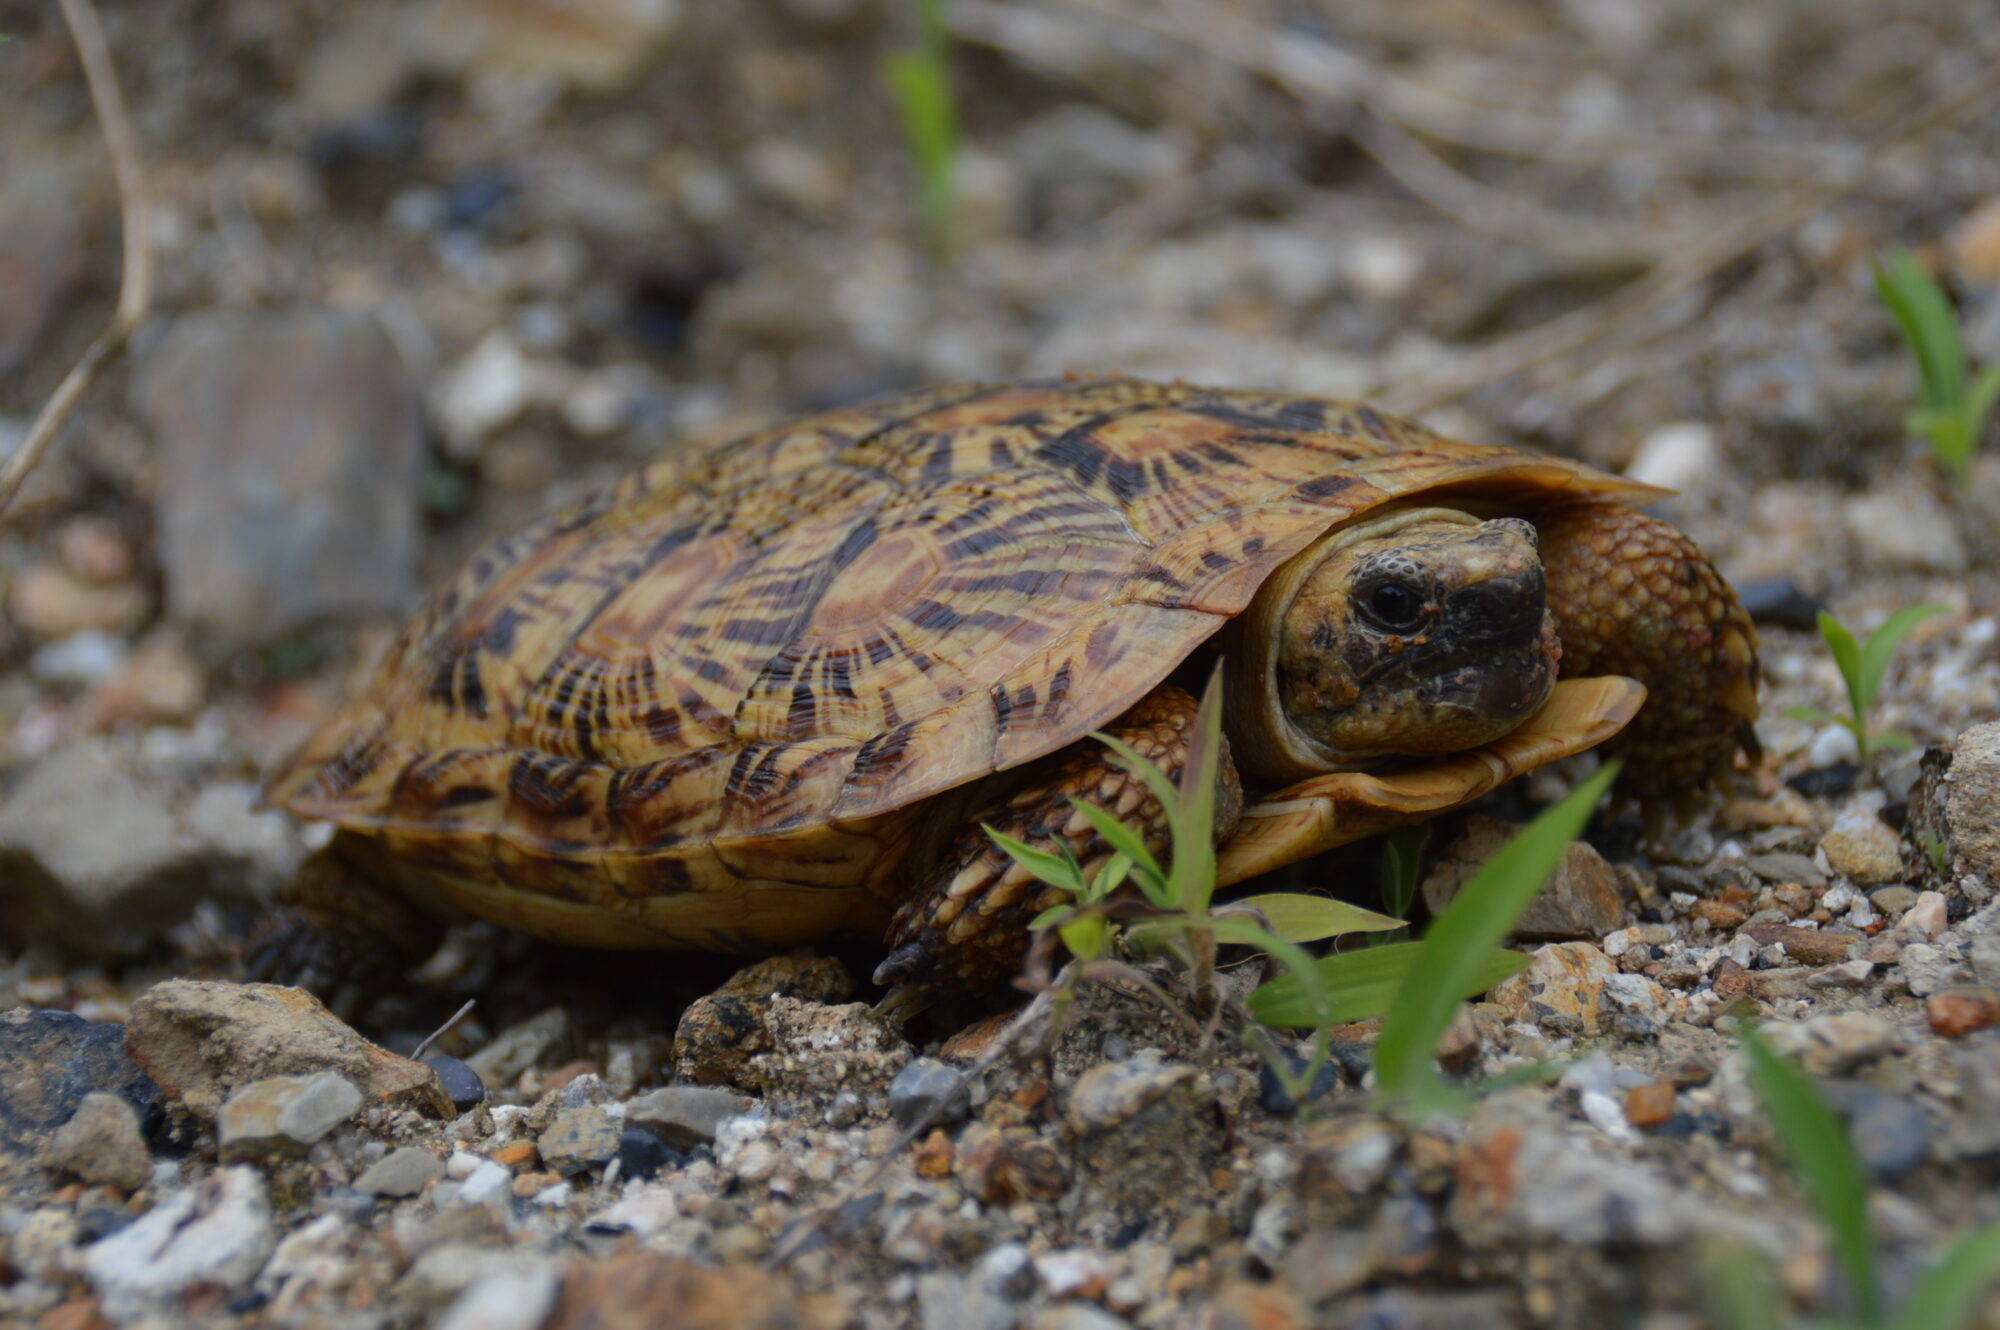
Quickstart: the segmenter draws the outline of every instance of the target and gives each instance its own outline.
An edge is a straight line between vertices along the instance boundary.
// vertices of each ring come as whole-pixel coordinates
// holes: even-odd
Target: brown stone
[[[934,1128],[929,1136],[913,1154],[913,1166],[918,1176],[929,1179],[940,1179],[951,1175],[955,1153],[952,1141],[942,1128]]]
[[[1969,986],[1959,986],[1933,995],[1926,1001],[1926,1015],[1932,1032],[1946,1038],[1955,1038],[2000,1024],[2000,997],[1991,990]]]
[[[785,1271],[747,1263],[707,1268],[680,1257],[650,1253],[631,1253],[600,1262],[579,1262],[570,1268],[554,1311],[543,1330],[649,1330],[666,1325],[681,1330],[834,1330],[849,1323],[847,1312],[833,1297],[798,1295]]]
[[[1648,1128],[1660,1125],[1673,1116],[1676,1096],[1675,1087],[1671,1081],[1659,1081],[1631,1088],[1626,1092],[1624,1106],[1627,1118],[1635,1127]]]
[[[155,986],[133,1002],[125,1039],[128,1055],[167,1092],[202,1118],[213,1119],[234,1089],[268,1077],[334,1071],[355,1083],[370,1100],[393,1107],[412,1107],[439,1119],[454,1116],[452,1106],[431,1067],[396,1056],[366,1041],[304,990],[275,985],[173,980]]]
[[[515,1171],[531,1167],[540,1161],[540,1154],[535,1142],[528,1140],[514,1140],[494,1150],[488,1155],[493,1161]]]
[[[1531,940],[1597,939],[1626,925],[1626,903],[1616,871],[1593,847],[1577,841],[1566,848],[1545,888],[1518,918],[1512,933],[1518,937]],[[1426,905],[1434,915],[1442,912],[1470,878],[1518,832],[1517,826],[1488,816],[1468,817],[1464,832],[1423,882],[1421,889]]]
[[[1748,917],[1746,910],[1739,904],[1725,899],[1713,898],[1704,898],[1696,901],[1691,911],[1695,916],[1706,921],[1713,927],[1719,930],[1733,929],[1743,924]]]
[[[1857,941],[1856,937],[1782,924],[1759,924],[1745,930],[1761,946],[1780,944],[1790,957],[1805,964],[1819,966],[1835,964],[1848,959]]]

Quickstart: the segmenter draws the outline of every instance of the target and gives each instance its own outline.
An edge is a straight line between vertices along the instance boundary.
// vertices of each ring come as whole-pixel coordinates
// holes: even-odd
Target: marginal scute
[[[1460,443],[1337,401],[1119,380],[955,387],[857,406],[737,439],[690,445],[477,555],[397,639],[364,692],[330,719],[272,780],[270,799],[303,815],[394,838],[395,846],[451,867],[458,903],[529,930],[595,945],[707,945],[720,936],[779,943],[884,916],[919,801],[1059,749],[1126,710],[1243,607],[1273,570],[1335,523],[1404,494],[1439,491],[1534,505],[1581,497],[1646,500],[1653,492],[1564,461]]]

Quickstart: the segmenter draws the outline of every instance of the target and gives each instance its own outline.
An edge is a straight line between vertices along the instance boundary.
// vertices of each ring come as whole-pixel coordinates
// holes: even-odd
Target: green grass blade
[[[1865,1171],[1838,1116],[1803,1073],[1778,1055],[1755,1030],[1746,1027],[1741,1036],[1753,1088],[1772,1122],[1776,1136],[1831,1237],[1837,1261],[1852,1290],[1862,1320],[1879,1324],[1882,1304],[1876,1251],[1868,1216],[1868,1186]]]
[[[1827,612],[1822,609],[1818,617],[1819,631],[1848,689],[1851,707],[1858,719],[1865,715],[1867,700],[1858,695],[1860,648],[1853,635]]]
[[[1234,903],[1257,909],[1277,936],[1295,943],[1307,943],[1347,933],[1395,930],[1404,926],[1402,920],[1328,897],[1288,892],[1253,896]]]
[[[1037,849],[982,824],[982,828],[991,840],[1017,863],[1044,883],[1080,895],[1084,894],[1086,886],[1072,863],[1060,855]]]
[[[1950,409],[1962,405],[1965,371],[1957,317],[1943,291],[1906,248],[1889,251],[1874,267],[1877,291],[1897,321],[1917,363],[1920,396],[1927,406]]]
[[[1896,1330],[1953,1330],[1966,1324],[1982,1293],[2000,1277],[2000,1223],[1976,1230],[1953,1245],[1941,1261],[1926,1272],[1912,1291],[1894,1325]]]
[[[1147,875],[1161,882],[1166,881],[1166,874],[1137,831],[1128,824],[1120,821],[1108,810],[1080,799],[1071,799],[1072,804],[1117,853],[1123,856],[1140,871],[1142,884]],[[1164,907],[1168,902],[1154,901]]]
[[[1984,370],[1976,379],[1968,395],[1964,415],[1968,436],[1968,452],[1978,447],[1985,431],[1986,424],[1996,404],[2000,402],[2000,365],[1993,365]]]
[[[1903,609],[1891,616],[1861,647],[1856,668],[1860,695],[1857,699],[1857,720],[1865,721],[1865,714],[1872,705],[1893,655],[1914,628],[1924,620],[1948,612],[1947,607],[1939,604],[1921,604]]]
[[[1465,991],[1489,956],[1543,887],[1565,848],[1580,832],[1617,773],[1618,763],[1610,763],[1525,827],[1479,870],[1427,932],[1417,968],[1422,978],[1400,984],[1374,1051],[1378,1091],[1390,1099],[1414,1098],[1439,1081],[1431,1058]]]
[[[1423,944],[1405,941],[1321,958],[1313,964],[1332,994],[1331,1021],[1344,1022],[1379,1016],[1388,1011],[1400,984],[1417,966]],[[1270,980],[1251,993],[1248,1004],[1253,1015],[1268,1025],[1295,1027],[1316,1024],[1307,987],[1288,973]],[[1495,948],[1453,996],[1456,1001],[1486,991],[1527,966],[1528,956]]]
[[[1789,718],[1812,724],[1838,724],[1852,729],[1851,719],[1839,716],[1816,707],[1801,705],[1795,705],[1784,709],[1782,714]]]
[[[1295,943],[1281,937],[1245,916],[1221,916],[1210,919],[1209,924],[1218,941],[1254,947],[1277,959],[1298,985],[1302,1000],[1312,1017],[1311,1024],[1319,1028],[1336,1023],[1331,986],[1325,980],[1311,955]]]
[[[1219,661],[1211,675],[1199,704],[1176,800],[1169,805],[1173,834],[1173,855],[1170,880],[1174,902],[1191,916],[1207,915],[1215,884],[1214,824],[1217,776],[1221,757],[1222,685],[1223,667]]]

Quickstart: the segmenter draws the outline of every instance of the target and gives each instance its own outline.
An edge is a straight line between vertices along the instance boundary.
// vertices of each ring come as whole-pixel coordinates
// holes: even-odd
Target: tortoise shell
[[[478,554],[403,631],[363,692],[339,710],[271,781],[270,801],[377,841],[421,895],[541,935],[589,945],[754,948],[879,926],[894,905],[919,816],[935,798],[1068,745],[1127,709],[1248,603],[1267,575],[1334,525],[1402,496],[1493,501],[1534,512],[1579,499],[1650,500],[1660,492],[1562,459],[1458,442],[1357,405],[1307,398],[1123,380],[952,387],[844,409],[736,440],[677,452]]]

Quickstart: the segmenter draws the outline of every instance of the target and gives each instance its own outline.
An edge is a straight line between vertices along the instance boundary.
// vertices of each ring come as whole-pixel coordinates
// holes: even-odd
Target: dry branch
[[[112,164],[120,204],[123,252],[119,300],[111,323],[97,336],[55,389],[20,444],[0,469],[0,515],[4,513],[98,375],[113,361],[150,312],[152,277],[143,177],[137,147],[117,78],[92,0],[61,0],[61,8],[82,64],[89,91]]]

